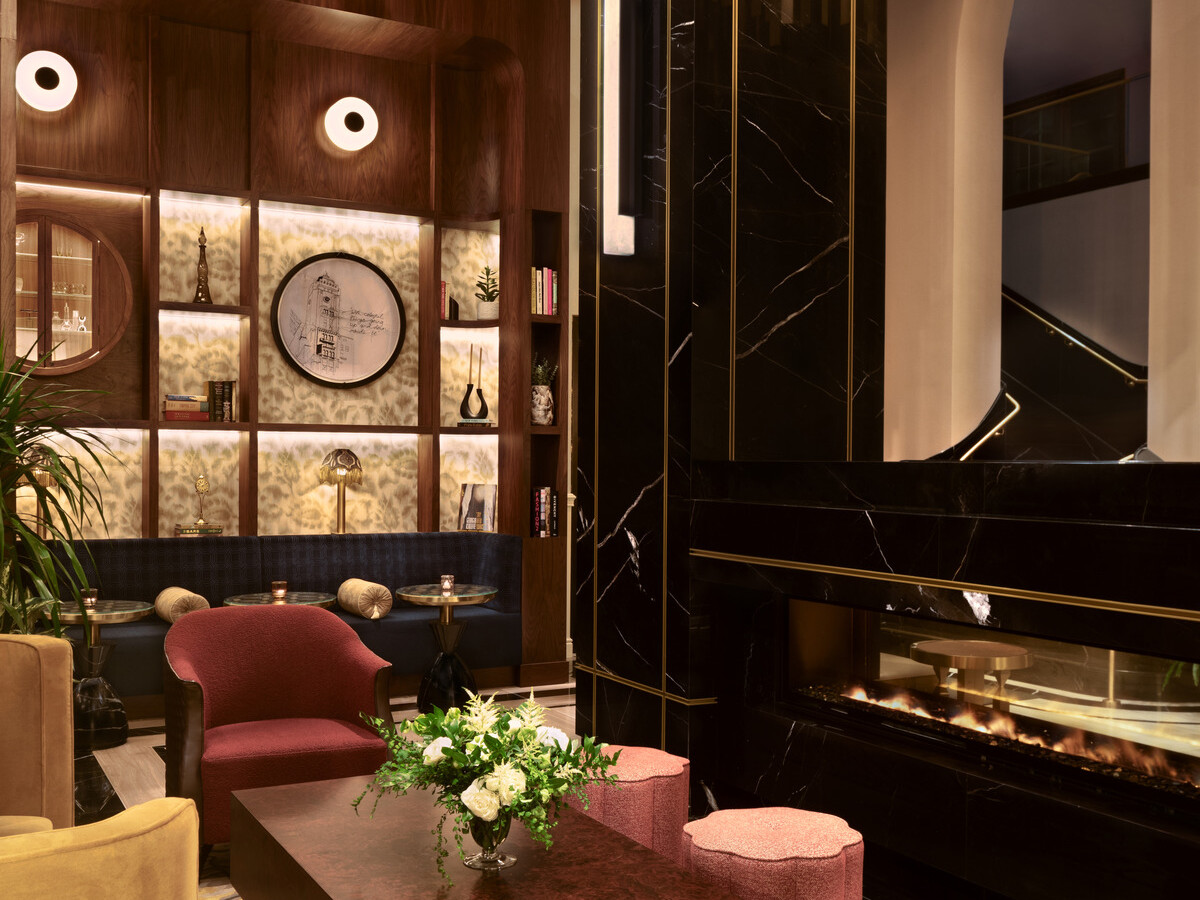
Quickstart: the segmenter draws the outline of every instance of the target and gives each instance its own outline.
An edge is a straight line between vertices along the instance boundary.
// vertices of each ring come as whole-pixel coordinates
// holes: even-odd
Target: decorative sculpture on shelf
[[[460,425],[481,424],[487,424],[488,406],[482,392],[481,387],[476,387],[472,378],[475,356],[473,343],[470,348],[470,357],[467,386],[460,407]],[[483,350],[481,346],[479,354],[479,370],[478,375],[481,385],[482,379],[482,364]],[[472,391],[479,402],[478,409],[472,412]]]
[[[204,525],[208,524],[203,516],[203,507],[204,495],[208,493],[210,489],[209,481],[206,476],[202,474],[195,481],[194,487],[199,501],[199,514],[195,523],[197,525]]]
[[[208,276],[208,266],[206,256],[206,237],[202,226],[198,240],[199,256],[197,267],[197,282],[196,291],[192,302],[196,303],[213,304],[209,289]]]

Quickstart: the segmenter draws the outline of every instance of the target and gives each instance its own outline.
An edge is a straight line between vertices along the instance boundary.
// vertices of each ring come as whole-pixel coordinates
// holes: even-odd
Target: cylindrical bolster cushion
[[[165,589],[159,593],[155,601],[155,608],[158,615],[166,621],[173,623],[186,613],[194,610],[210,608],[206,598],[183,588],[173,586]]]
[[[338,603],[347,612],[371,619],[381,618],[389,612],[393,604],[393,596],[391,590],[383,585],[366,581],[358,578],[351,578],[342,583],[338,590]]]

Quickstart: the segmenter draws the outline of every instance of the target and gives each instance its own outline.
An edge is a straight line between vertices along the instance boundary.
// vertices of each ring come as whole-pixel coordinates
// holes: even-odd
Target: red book
[[[208,411],[192,410],[166,410],[162,413],[165,421],[210,421],[210,415]]]

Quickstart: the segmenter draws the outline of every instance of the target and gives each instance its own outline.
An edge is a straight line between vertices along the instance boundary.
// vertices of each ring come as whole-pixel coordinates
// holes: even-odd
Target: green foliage
[[[94,472],[104,475],[102,456],[112,456],[105,439],[84,428],[68,428],[67,421],[80,413],[75,403],[84,395],[96,395],[100,391],[68,388],[31,379],[31,372],[48,361],[49,353],[33,362],[25,355],[0,369],[0,633],[29,633],[44,629],[59,637],[62,631],[58,616],[58,598],[71,595],[84,613],[78,590],[87,583],[74,542],[80,539],[82,526],[94,518],[105,525],[102,501]],[[37,522],[30,522],[17,514],[16,494],[19,487],[32,493]],[[86,470],[79,458],[59,451],[69,441],[79,448],[79,454],[91,462]],[[0,359],[6,358],[6,347],[0,335]],[[51,554],[50,543],[59,542],[59,555]]]
[[[493,270],[486,264],[476,283],[477,291],[474,296],[481,302],[496,302],[499,296],[498,279],[498,273]]]
[[[435,804],[443,808],[443,816],[434,830],[438,871],[450,882],[443,862],[448,854],[443,826],[453,816],[454,834],[460,857],[465,855],[461,839],[477,816],[490,821],[502,816],[521,820],[533,839],[548,847],[553,843],[551,833],[562,802],[569,796],[576,796],[587,807],[586,784],[616,781],[615,776],[605,774],[620,754],[610,756],[602,752],[606,746],[589,737],[571,742],[561,730],[545,726],[545,709],[531,699],[511,710],[474,695],[462,709],[434,710],[393,727],[390,722],[364,716],[388,744],[389,758],[376,773],[372,784],[353,802],[356,810],[369,792],[376,794],[374,805],[387,793],[406,794],[410,788],[436,790]],[[490,819],[483,809],[493,812]]]
[[[552,365],[548,359],[544,358],[540,359],[535,353],[533,360],[531,375],[531,381],[532,385],[544,385],[548,386],[552,385],[559,369],[557,364]]]
[[[1181,661],[1175,661],[1170,664],[1163,677],[1162,688],[1165,690],[1172,679],[1183,677],[1188,665]],[[1194,687],[1200,687],[1200,663],[1193,663],[1190,667],[1191,680]]]

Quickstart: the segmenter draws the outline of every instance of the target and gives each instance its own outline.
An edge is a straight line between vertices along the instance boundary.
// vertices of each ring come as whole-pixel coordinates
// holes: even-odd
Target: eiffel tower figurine
[[[192,302],[197,303],[209,304],[213,303],[209,290],[208,277],[208,266],[206,256],[206,237],[202,226],[198,240],[199,252],[199,258],[197,266],[197,286]]]

